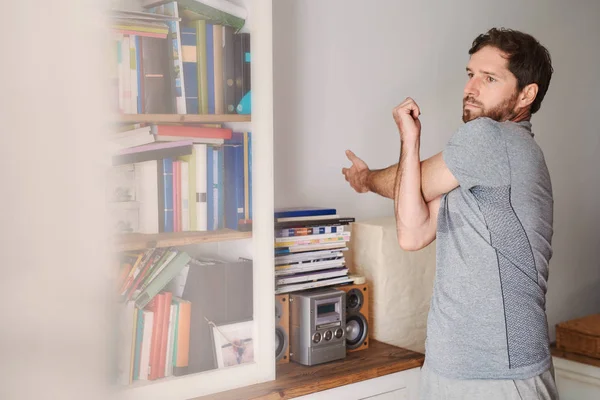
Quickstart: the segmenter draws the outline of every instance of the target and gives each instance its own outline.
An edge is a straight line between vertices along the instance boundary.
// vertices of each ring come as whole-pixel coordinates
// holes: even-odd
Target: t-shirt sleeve
[[[453,135],[443,151],[443,157],[446,164],[463,189],[467,190],[476,186],[497,187],[510,185],[510,170],[506,146],[501,134],[501,130],[498,123],[488,118],[479,118],[465,124]]]

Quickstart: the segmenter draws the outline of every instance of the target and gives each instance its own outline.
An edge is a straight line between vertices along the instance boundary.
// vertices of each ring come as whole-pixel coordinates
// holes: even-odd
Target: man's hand
[[[346,154],[348,158],[352,163],[352,166],[349,168],[343,168],[342,172],[346,179],[354,190],[359,193],[365,193],[369,191],[368,182],[368,176],[370,171],[367,165],[363,160],[359,158],[350,150],[346,150]]]
[[[419,108],[415,101],[411,98],[406,98],[402,103],[393,110],[393,116],[399,130],[401,136],[401,140],[406,141],[410,141],[418,139],[420,137],[421,129],[421,124],[418,118],[421,113]]]

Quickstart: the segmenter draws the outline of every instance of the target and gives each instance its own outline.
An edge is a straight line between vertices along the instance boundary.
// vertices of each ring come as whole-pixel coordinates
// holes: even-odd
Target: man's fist
[[[349,168],[343,168],[342,172],[346,179],[354,190],[359,193],[365,193],[369,191],[368,182],[368,175],[370,171],[367,165],[363,160],[359,158],[350,150],[346,150],[346,154],[348,158],[352,163],[352,166]]]
[[[406,98],[402,103],[393,110],[393,116],[399,130],[402,140],[415,140],[419,138],[421,130],[421,124],[418,118],[421,113],[419,107],[412,98]]]

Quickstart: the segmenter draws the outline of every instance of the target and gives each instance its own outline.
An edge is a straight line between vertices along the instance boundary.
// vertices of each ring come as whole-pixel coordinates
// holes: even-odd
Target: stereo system
[[[367,349],[369,342],[369,290],[367,284],[351,284],[277,295],[275,297],[275,342],[276,348],[275,353],[277,364],[286,363],[291,360],[304,365],[315,365],[343,358],[347,353]]]
[[[346,297],[344,291],[329,288],[310,291],[290,293],[290,303],[291,323],[290,327],[291,339],[291,345],[290,354],[291,360],[301,364],[310,366],[344,358],[346,354],[346,339],[345,335],[346,311]]]

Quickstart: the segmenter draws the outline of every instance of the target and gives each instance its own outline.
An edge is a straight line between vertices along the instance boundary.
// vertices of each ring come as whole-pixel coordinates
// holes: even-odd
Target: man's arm
[[[384,169],[376,170],[370,170],[364,161],[359,158],[352,152],[348,150],[346,153],[348,157],[353,164],[350,168],[344,168],[342,171],[346,179],[357,192],[364,193],[369,191],[391,199],[395,198],[395,184],[398,171],[398,163],[392,165]],[[421,188],[423,198],[426,202],[430,202],[442,194],[447,193],[459,185],[458,183],[446,165],[440,152],[430,158],[420,162]]]

